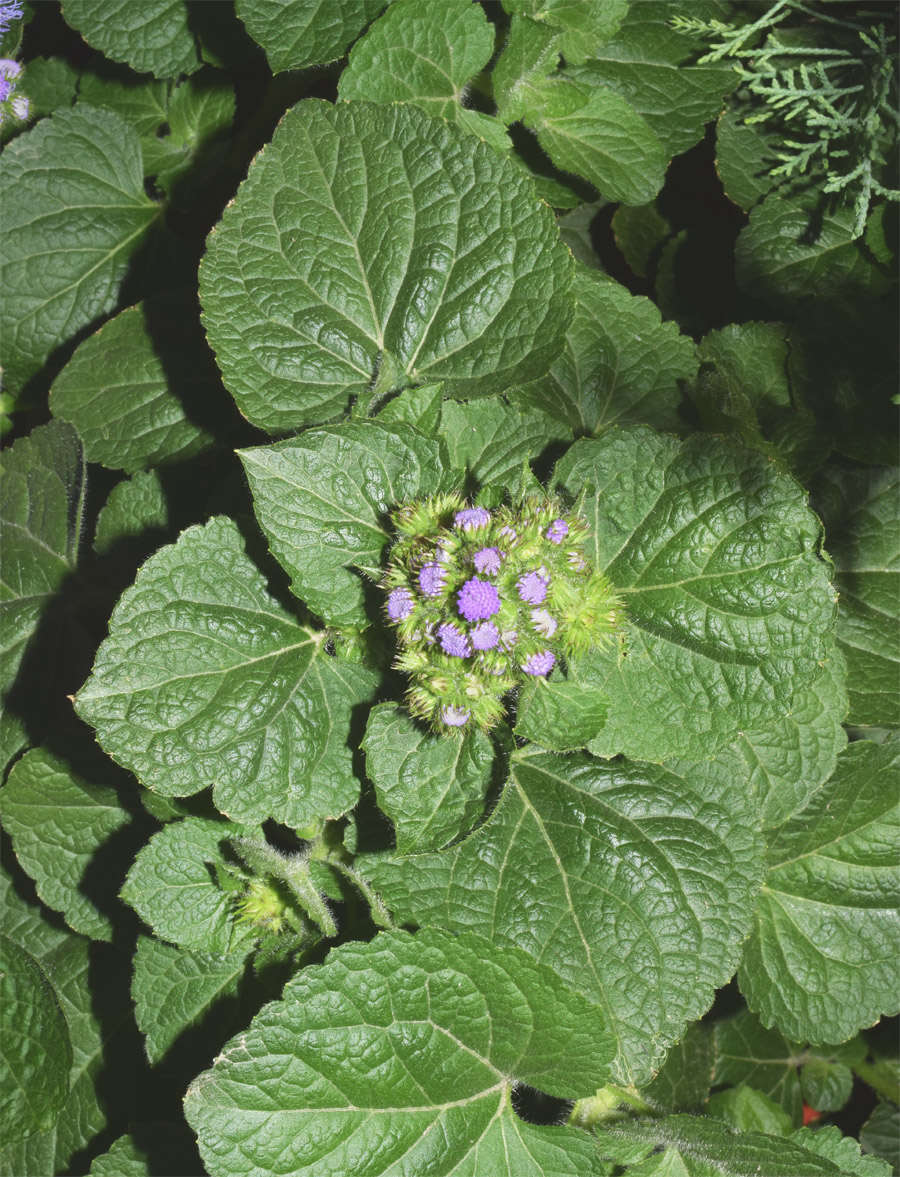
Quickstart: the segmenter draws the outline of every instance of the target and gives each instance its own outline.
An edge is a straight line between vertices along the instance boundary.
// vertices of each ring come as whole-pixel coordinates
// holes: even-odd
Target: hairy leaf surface
[[[363,30],[386,6],[387,0],[342,0],[339,5],[330,0],[236,0],[236,12],[249,33],[264,49],[271,68],[274,72],[325,64],[343,56],[347,49]]]
[[[126,62],[139,73],[151,73],[160,78],[192,73],[200,67],[194,34],[189,22],[189,11],[183,0],[142,0],[142,4],[134,4],[132,0],[64,0],[63,14],[67,22],[80,33],[89,44],[115,61]]]

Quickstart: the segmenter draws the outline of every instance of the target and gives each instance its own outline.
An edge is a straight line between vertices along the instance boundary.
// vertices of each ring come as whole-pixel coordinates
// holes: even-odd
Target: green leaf
[[[621,761],[608,764],[585,755],[519,754],[513,760],[511,778],[493,815],[460,845],[438,853],[367,860],[365,870],[399,920],[488,935],[499,949],[518,945],[604,1008],[618,1045],[615,1080],[626,1084],[648,1082],[663,1053],[712,1002],[714,988],[730,978],[752,914],[760,851],[755,814],[749,795],[715,764],[650,766]]]
[[[243,539],[233,522],[220,518],[185,531],[176,544],[163,548],[145,564],[134,587],[124,593],[111,619],[109,636],[99,649],[93,673],[76,699],[78,713],[96,728],[103,748],[151,788],[167,796],[188,796],[212,784],[216,806],[236,820],[256,823],[270,817],[294,827],[348,811],[357,801],[359,785],[352,772],[353,752],[349,739],[352,708],[369,699],[377,680],[373,672],[326,656],[324,635],[300,626],[267,592],[264,578],[245,552]]]
[[[611,223],[617,244],[632,271],[640,277],[647,277],[657,250],[673,231],[671,222],[659,211],[656,201],[644,205],[634,206],[622,205],[616,210]]]
[[[567,213],[558,217],[558,225],[561,238],[568,246],[577,262],[591,269],[602,270],[602,266],[593,244],[591,229],[598,212],[606,206],[607,202],[603,198],[590,203],[582,203]],[[579,268],[576,265],[576,282]]]
[[[808,1128],[800,1129],[792,1134],[791,1140],[800,1144],[810,1151],[834,1163],[842,1173],[854,1174],[858,1177],[890,1177],[890,1170],[884,1162],[874,1157],[861,1156],[860,1145],[851,1137],[844,1137],[835,1125],[826,1125],[814,1131]]]
[[[588,550],[625,602],[627,625],[623,643],[594,655],[594,677],[610,699],[609,719],[590,749],[599,756],[625,755],[659,762],[673,755],[707,757],[749,727],[759,727],[789,712],[795,695],[819,673],[834,612],[834,596],[819,549],[820,526],[798,485],[759,454],[697,434],[683,443],[642,428],[610,431],[598,440],[578,440],[558,465],[555,480],[574,497],[587,488],[583,512],[594,533]]]
[[[128,853],[121,834],[131,823],[131,816],[121,803],[117,787],[122,779],[105,760],[88,780],[74,771],[69,762],[42,748],[32,750],[15,764],[0,795],[0,810],[20,864],[35,881],[38,896],[50,907],[63,913],[71,928],[95,939],[112,940],[113,922],[108,914],[117,881],[123,877]],[[106,889],[96,875],[102,862],[103,881],[113,880]]]
[[[736,104],[732,97],[716,124],[716,169],[727,197],[743,211],[748,212],[773,190],[778,181],[770,176],[770,172],[778,163],[778,141],[774,134],[758,124],[748,124],[743,121],[751,110]]]
[[[784,1138],[759,1132],[734,1132],[724,1124],[707,1117],[679,1115],[663,1119],[641,1118],[620,1126],[607,1126],[598,1137],[599,1154],[605,1159],[628,1165],[656,1153],[668,1160],[670,1169],[634,1168],[628,1173],[641,1174],[678,1174],[682,1177],[777,1177],[824,1177],[846,1171],[832,1161],[819,1156],[794,1138]],[[681,1168],[673,1167],[680,1160]]]
[[[463,90],[467,83],[486,66],[494,51],[494,28],[488,22],[482,8],[468,0],[444,0],[438,7],[425,0],[395,0],[356,44],[339,81],[338,96],[346,100],[367,100],[380,103],[413,102],[434,116],[453,120],[459,118]]]
[[[144,149],[151,139],[157,140],[157,134],[167,120],[170,83],[146,75],[138,76],[127,66],[115,64],[97,53],[88,68],[81,73],[78,84],[78,103],[92,107],[109,109],[130,124],[141,138],[141,145]]]
[[[835,565],[835,583],[840,595],[836,630],[838,645],[846,657],[850,706],[848,721],[853,724],[895,726],[900,725],[897,685],[900,660],[897,649],[897,632],[900,619],[900,530],[897,513],[898,469],[843,469],[835,466],[824,469],[816,483],[814,502],[826,525],[826,543]]]
[[[653,1080],[640,1090],[640,1096],[655,1108],[665,1112],[700,1112],[706,1105],[715,1065],[714,1037],[703,1023],[694,1023],[688,1027],[686,1034],[670,1049],[662,1066]]]
[[[677,410],[682,398],[678,381],[692,379],[698,369],[693,344],[673,323],[663,323],[656,307],[649,299],[635,296],[606,276],[577,267],[573,289],[577,302],[575,317],[567,332],[565,348],[546,376],[516,389],[511,395],[517,402],[552,413],[567,423],[576,435],[596,435],[615,423],[649,422],[664,430],[684,427]]]
[[[832,774],[839,754],[847,744],[847,736],[842,724],[847,712],[846,667],[844,657],[838,648],[832,648],[820,676],[796,695],[790,714],[760,727],[741,732],[734,744],[716,754],[722,762],[733,762],[740,776],[749,778],[760,806],[763,828],[768,829],[778,826],[799,811]]]
[[[0,200],[4,209],[5,257],[1,278],[4,310],[0,320],[4,356],[4,378],[11,391],[21,390],[55,348],[114,307],[131,259],[160,210],[144,194],[140,147],[136,133],[113,112],[79,107],[58,112],[19,137],[4,150],[0,180]],[[59,177],[65,175],[64,198],[59,190]]]
[[[236,0],[236,11],[251,37],[264,48],[271,70],[276,73],[291,69],[300,69],[328,63],[342,57],[347,49],[369,23],[385,8],[387,0],[342,0],[339,5],[330,0]]]
[[[29,98],[31,105],[30,114],[36,118],[49,114],[59,107],[69,106],[74,102],[79,81],[78,71],[64,59],[59,57],[39,57],[29,59],[27,71],[22,77],[17,87],[17,91],[21,91]]]
[[[446,394],[464,396],[497,393],[529,372],[543,372],[558,352],[573,307],[567,295],[573,261],[559,239],[551,211],[535,199],[530,180],[486,144],[411,105],[329,104],[309,99],[289,110],[211,236],[201,270],[201,293],[207,330],[226,383],[246,417],[271,431],[290,430],[340,415],[352,398],[426,382],[444,381]]]
[[[164,534],[169,524],[169,508],[163,485],[156,470],[138,473],[115,486],[98,514],[93,546],[98,555],[106,555],[124,542],[139,540],[149,532],[154,536]]]
[[[860,1144],[865,1151],[885,1160],[895,1174],[900,1167],[900,1109],[893,1102],[879,1101],[870,1117],[863,1126],[860,1132]]]
[[[653,199],[662,186],[667,162],[658,135],[627,101],[612,91],[560,76],[542,81],[535,89],[536,102],[523,113],[523,121],[535,131],[539,142],[557,167],[586,179],[610,199],[632,204],[643,204]]]
[[[160,138],[157,133],[142,140],[145,174],[157,176],[157,184],[169,195],[186,171],[213,151],[217,138],[223,148],[235,114],[235,100],[233,86],[223,82],[211,71],[193,78],[185,79],[173,90],[169,101],[166,121],[168,133]]]
[[[813,1058],[803,1065],[800,1076],[802,1094],[807,1103],[813,1108],[822,1112],[832,1112],[840,1110],[849,1100],[853,1085],[853,1073],[850,1067],[842,1063],[819,1058]]]
[[[0,935],[0,1008],[2,1012],[2,1048],[0,1052],[0,1087],[5,1143],[15,1143],[35,1133],[52,1127],[67,1097],[72,1050],[65,1016],[53,987],[34,958],[5,935]]]
[[[147,1056],[151,1064],[157,1064],[185,1030],[195,1027],[208,1016],[214,1019],[217,1031],[223,1036],[228,1032],[237,1012],[238,991],[246,970],[247,958],[240,951],[221,954],[173,947],[150,937],[140,937],[134,959],[134,975],[131,988],[137,1024],[144,1035]]]
[[[615,35],[628,9],[628,0],[567,0],[503,0],[503,8],[507,13],[525,15],[538,22],[545,23],[559,33],[559,48],[568,62],[579,63],[590,57],[596,56],[596,50]]]
[[[583,748],[598,734],[607,719],[607,700],[601,691],[577,681],[547,681],[539,678],[529,690],[521,695],[518,706],[515,733],[550,751],[565,752]]]
[[[440,433],[447,445],[450,467],[455,470],[465,470],[483,488],[499,490],[513,481],[524,463],[537,458],[549,444],[571,440],[571,432],[559,415],[549,411],[546,406],[530,409],[494,396],[485,400],[468,403],[446,401],[443,407]],[[510,399],[519,402],[518,394],[511,394]]]
[[[406,423],[384,424],[376,420],[351,422],[307,432],[300,437],[267,446],[239,451],[253,494],[255,513],[277,559],[291,575],[293,591],[329,623],[365,626],[372,620],[366,608],[367,591],[361,574],[380,580],[384,548],[392,541],[387,513],[403,501],[448,488],[455,479],[444,458],[442,443],[427,438]]]
[[[709,1115],[727,1124],[736,1132],[758,1132],[778,1136],[789,1136],[792,1130],[791,1117],[776,1103],[763,1093],[749,1086],[742,1086],[713,1094],[709,1100],[707,1110]]]
[[[801,1048],[796,1044],[788,1042],[778,1030],[764,1028],[756,1015],[747,1010],[743,1010],[735,1016],[714,1025],[715,1058],[714,1085],[748,1086],[766,1094],[789,1115],[794,1126],[802,1125],[802,1099],[797,1068]]]
[[[668,2],[643,1],[631,5],[618,33],[599,48],[590,52],[587,64],[569,71],[573,77],[593,87],[608,89],[627,101],[659,138],[667,161],[690,148],[702,138],[706,124],[719,114],[724,96],[738,85],[738,76],[729,64],[695,65],[688,63],[696,54],[696,41],[676,31],[671,25],[672,7]]]
[[[118,1137],[107,1151],[95,1157],[91,1163],[90,1177],[152,1177],[162,1173],[192,1174],[200,1172],[200,1163],[193,1138],[183,1121],[177,1124],[155,1123],[132,1124],[130,1135]]]
[[[443,738],[422,730],[400,707],[387,704],[372,709],[363,744],[366,757],[366,770],[375,787],[379,807],[394,823],[398,851],[404,853],[437,849],[471,828],[482,812],[493,766],[494,748],[487,736],[479,731],[471,731],[458,740]]]
[[[63,15],[67,23],[79,32],[90,45],[115,61],[125,62],[139,73],[148,72],[160,78],[192,73],[200,67],[188,6],[181,0],[144,0],[137,6],[130,0],[63,0]]]
[[[234,953],[245,956],[252,943],[253,933],[249,927],[236,922],[233,897],[218,885],[215,868],[235,861],[230,855],[230,838],[249,835],[252,831],[235,824],[198,818],[187,818],[182,821],[170,823],[154,835],[138,853],[120,893],[160,938],[184,948],[219,954]]]
[[[809,210],[774,193],[751,211],[749,224],[742,230],[735,246],[735,274],[738,284],[749,293],[780,305],[811,296],[839,296],[846,299],[861,293],[880,293],[890,282],[866,257],[853,235],[853,209],[840,208],[822,215],[820,224],[812,227]]]
[[[78,346],[70,361],[54,381],[51,397],[52,415],[74,425],[82,439],[88,460],[130,473],[163,463],[184,461],[210,446],[210,407],[221,394],[221,380],[199,324],[196,298],[188,293],[164,294],[121,312]],[[206,419],[206,429],[198,423]]]
[[[749,1004],[763,1020],[797,1041],[840,1042],[883,1015],[897,1012],[896,973],[898,942],[896,831],[898,808],[896,784],[900,755],[896,742],[879,745],[859,740],[842,753],[830,781],[815,794],[805,809],[772,835],[768,855],[768,874],[760,895],[753,931],[745,949],[738,980]]]
[[[185,1108],[211,1175],[283,1172],[333,1177],[364,1171],[372,1175],[476,1173],[520,1177],[598,1173],[591,1138],[575,1129],[531,1125],[515,1117],[509,1099],[513,1079],[566,1098],[592,1088],[606,1076],[612,1043],[600,1012],[513,946],[500,951],[478,936],[453,937],[430,929],[413,937],[404,932],[381,933],[371,944],[348,943],[331,952],[324,966],[305,969],[286,986],[283,1000],[266,1006],[247,1030],[225,1047],[213,1068],[197,1078],[188,1090]]]
[[[0,615],[2,619],[2,687],[5,705],[0,726],[0,759],[4,766],[29,740],[25,729],[41,718],[57,685],[46,640],[41,647],[41,676],[29,673],[27,686],[16,681],[25,658],[33,651],[39,628],[45,640],[48,621],[61,645],[70,635],[58,621],[61,605],[60,590],[67,587],[77,562],[86,487],[84,458],[75,429],[59,421],[35,429],[30,436],[18,440],[0,456],[2,491],[0,510],[3,532],[3,552]]]
[[[560,32],[521,15],[514,14],[511,20],[507,40],[492,72],[492,87],[500,118],[507,123],[519,121],[538,100],[538,91],[543,79],[556,72],[559,61],[559,48]]]
[[[440,384],[410,388],[392,398],[378,413],[378,421],[388,424],[404,423],[414,426],[426,435],[436,435],[440,427],[442,412],[442,397]]]

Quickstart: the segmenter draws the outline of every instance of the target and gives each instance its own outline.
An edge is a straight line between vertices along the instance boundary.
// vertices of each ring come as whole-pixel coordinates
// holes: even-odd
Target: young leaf
[[[662,1066],[653,1080],[640,1090],[640,1096],[658,1110],[669,1112],[699,1112],[706,1107],[715,1066],[715,1049],[713,1036],[705,1024],[693,1023],[681,1039],[670,1049]]]
[[[87,106],[111,110],[132,126],[141,138],[142,151],[152,139],[159,145],[158,133],[167,119],[170,83],[147,75],[139,76],[125,65],[116,65],[97,54],[79,78],[77,103]]]
[[[735,1131],[740,1133],[756,1131],[776,1136],[789,1136],[792,1130],[791,1118],[780,1106],[763,1093],[743,1084],[742,1086],[715,1093],[710,1097],[707,1110],[710,1116],[727,1124]]]
[[[692,379],[698,370],[693,343],[674,323],[663,323],[655,305],[648,299],[631,295],[626,289],[605,276],[577,266],[573,286],[576,303],[576,314],[567,332],[564,350],[545,377],[521,386],[510,394],[512,400],[553,414],[567,423],[576,435],[596,435],[612,424],[647,422],[661,429],[680,429],[684,424],[677,411],[682,398],[678,381]]]
[[[492,72],[492,87],[500,118],[508,124],[524,118],[527,111],[538,102],[538,90],[543,80],[556,71],[559,60],[559,31],[515,13],[510,23],[508,39]]]
[[[121,780],[107,760],[94,779],[83,779],[66,761],[41,748],[30,751],[15,764],[0,795],[0,809],[5,827],[10,833],[18,862],[35,881],[38,896],[50,907],[63,913],[72,929],[99,940],[112,940],[113,924],[109,913],[114,904],[112,897],[127,865],[127,850],[117,853],[114,847],[122,843],[120,832],[131,824],[130,814],[121,804],[116,786]],[[91,870],[102,862],[103,879],[90,879]],[[121,874],[116,875],[117,860],[121,865]]]
[[[57,687],[45,644],[41,662],[41,677],[29,676],[28,690],[35,696],[21,697],[19,684],[15,703],[8,695],[30,646],[49,613],[59,610],[59,593],[74,572],[77,561],[86,486],[84,458],[77,434],[70,425],[53,421],[14,443],[0,458],[2,484],[3,566],[0,596],[2,603],[3,688],[4,706],[0,729],[0,758],[4,767],[16,752],[27,743],[26,722],[42,718],[49,692]],[[56,634],[62,649],[62,631]]]
[[[438,1177],[461,1172],[528,1177],[552,1173],[567,1177],[598,1172],[589,1136],[572,1128],[534,1126],[516,1118],[508,1098],[515,1079],[566,1098],[593,1088],[606,1077],[612,1042],[599,1010],[559,984],[553,975],[514,946],[499,950],[480,937],[428,930],[412,936],[404,932],[381,933],[371,944],[350,943],[332,951],[324,965],[303,970],[286,987],[283,1000],[266,1006],[246,1031],[224,1048],[213,1068],[193,1081],[186,1098],[186,1117],[198,1134],[202,1157],[214,1177],[278,1171],[329,1177],[364,1171],[372,1177],[428,1172]]]
[[[109,636],[100,648],[92,675],[75,700],[79,714],[96,728],[103,748],[149,787],[168,796],[188,796],[212,784],[217,807],[237,820],[256,823],[270,817],[296,827],[326,816],[338,816],[354,806],[360,785],[353,775],[349,734],[352,708],[370,698],[377,678],[371,671],[326,656],[323,635],[303,627],[267,592],[263,576],[245,553],[243,539],[233,522],[219,518],[184,532],[177,543],[161,549],[143,567],[134,586],[123,595],[111,619]]]
[[[235,824],[195,818],[169,824],[153,836],[139,852],[121,890],[121,896],[162,939],[182,947],[210,953],[246,953],[253,936],[251,929],[236,923],[233,897],[218,885],[215,866],[231,860],[224,855],[230,838],[249,834],[248,830]]]
[[[559,239],[551,211],[536,200],[529,180],[515,166],[469,134],[410,105],[328,104],[310,99],[289,110],[212,235],[201,269],[201,294],[208,333],[227,385],[247,417],[270,431],[283,431],[335,417],[356,397],[442,379],[449,395],[480,395],[501,391],[528,372],[543,372],[558,352],[573,307],[567,294],[573,261]]]
[[[798,1077],[797,1060],[801,1052],[800,1046],[787,1041],[778,1030],[765,1028],[755,1014],[745,1009],[733,1017],[716,1023],[714,1027],[715,1059],[714,1086],[727,1085],[734,1088],[746,1085],[766,1094],[789,1115],[794,1126],[802,1125],[802,1096]]]
[[[236,1013],[238,989],[247,967],[247,957],[240,951],[220,954],[174,947],[143,935],[138,941],[131,992],[135,1005],[135,1015],[139,1029],[144,1033],[147,1056],[152,1065],[159,1062],[183,1031],[196,1025],[208,1015],[214,1017],[220,1041],[229,1031]]]
[[[644,205],[636,206],[620,205],[612,219],[611,226],[618,246],[632,271],[640,277],[648,277],[656,251],[673,232],[671,221],[660,212],[656,201]]]
[[[856,1177],[890,1177],[890,1168],[885,1162],[876,1157],[868,1157],[861,1154],[859,1143],[850,1137],[844,1137],[835,1125],[826,1125],[815,1130],[804,1128],[793,1133],[791,1139],[817,1155],[833,1162],[842,1173],[852,1174]]]
[[[900,530],[897,513],[898,469],[843,469],[836,466],[823,469],[816,484],[814,501],[826,524],[827,545],[835,565],[835,582],[840,594],[836,631],[838,644],[847,659],[850,710],[848,722],[856,724],[896,726],[900,721],[897,688],[899,661],[896,640],[900,611]]]
[[[781,825],[793,814],[801,810],[810,798],[825,782],[834,770],[838,756],[848,741],[842,725],[847,713],[846,664],[839,648],[832,648],[820,676],[796,695],[790,715],[741,733],[735,743],[716,755],[721,762],[733,761],[740,776],[749,778],[756,793],[761,812],[763,828],[768,829]]]
[[[780,305],[813,295],[847,297],[862,293],[883,291],[891,282],[869,261],[853,236],[853,209],[839,208],[822,216],[821,225],[814,232],[809,211],[800,205],[784,198],[775,193],[766,199],[751,212],[749,224],[742,230],[735,247],[735,275],[739,285],[749,293]]]
[[[124,541],[141,542],[148,532],[155,538],[165,533],[169,526],[169,508],[161,480],[155,471],[139,472],[115,486],[98,514],[93,546],[98,555],[105,555]]]
[[[449,740],[423,730],[401,708],[388,704],[374,708],[370,714],[363,746],[366,756],[366,770],[375,787],[379,808],[394,822],[398,852],[409,853],[440,848],[471,827],[482,812],[493,766],[494,750],[492,743],[482,731],[471,730],[459,740]]]
[[[900,1108],[894,1103],[887,1101],[879,1101],[873,1112],[860,1131],[860,1143],[865,1152],[875,1154],[877,1158],[882,1158],[891,1166],[892,1172],[896,1172],[900,1166]]]
[[[460,100],[465,85],[487,65],[494,48],[494,29],[488,22],[482,8],[468,0],[444,0],[438,7],[425,0],[395,0],[354,47],[338,85],[339,97],[346,100],[368,100],[381,103],[413,102],[434,116],[454,120],[461,114]]]
[[[500,398],[492,398],[467,404],[451,401],[444,402],[440,434],[446,442],[452,470],[464,470],[487,490],[509,486],[525,462],[538,457],[550,443],[571,440],[571,432],[556,413],[548,412],[546,406],[531,410],[523,409]],[[511,393],[510,399],[518,400],[518,395]]]
[[[5,258],[1,279],[4,296],[0,327],[3,343],[5,381],[9,389],[17,392],[37,373],[52,350],[114,307],[130,261],[160,210],[144,194],[140,146],[136,133],[115,113],[80,107],[58,112],[19,137],[5,149],[0,167],[0,201],[4,210]]]
[[[253,493],[255,513],[276,557],[292,578],[292,589],[312,610],[333,624],[354,624],[363,629],[371,620],[362,573],[371,579],[380,579],[384,549],[392,540],[387,514],[403,501],[449,488],[457,478],[449,468],[441,441],[428,439],[412,427],[402,423],[387,424],[377,421],[354,421],[310,431],[297,438],[239,452]]]
[[[730,65],[721,63],[698,65],[688,64],[696,52],[696,42],[671,26],[672,7],[667,3],[642,0],[640,4],[632,4],[616,36],[588,54],[591,60],[579,68],[568,70],[573,77],[593,87],[606,87],[626,100],[658,136],[668,159],[686,151],[702,138],[706,124],[719,113],[724,96],[738,85],[738,76]]]
[[[388,0],[342,0],[339,5],[330,0],[237,0],[236,11],[251,37],[264,49],[271,69],[275,73],[329,63],[343,56],[347,49],[363,30],[386,6]]]
[[[900,757],[896,740],[881,745],[859,740],[840,755],[834,775],[802,811],[770,836],[768,872],[759,900],[752,933],[745,949],[738,980],[749,1004],[763,1020],[797,1041],[840,1042],[884,1015],[897,1012],[896,965],[900,927],[896,905],[898,874],[895,849],[898,812],[896,783]]]
[[[640,427],[626,431],[611,430],[597,441],[578,440],[558,465],[554,479],[574,497],[587,487],[584,512],[593,530],[593,556],[624,601],[628,622],[624,646],[595,654],[595,678],[610,699],[609,719],[590,749],[600,756],[623,754],[656,762],[673,755],[707,757],[747,727],[758,726],[788,712],[795,694],[819,673],[834,612],[834,595],[828,579],[828,567],[819,554],[820,525],[797,484],[757,453],[698,435],[683,444]]]
[[[200,68],[195,37],[189,22],[188,8],[181,0],[145,0],[138,6],[130,0],[64,0],[63,12],[66,22],[80,33],[89,44],[115,61],[126,62],[139,73],[149,72],[160,78],[174,77],[180,74],[189,74]]]
[[[378,414],[378,421],[387,424],[405,423],[413,426],[426,435],[436,435],[439,431],[442,413],[442,385],[436,384],[419,386],[405,390],[387,402]]]
[[[0,1052],[0,1087],[5,1143],[13,1144],[35,1133],[52,1127],[67,1097],[72,1056],[72,1050],[65,1016],[53,987],[34,958],[5,935],[0,935],[0,1007],[2,1013],[2,1045]]]
[[[527,693],[523,692],[518,705],[515,733],[546,749],[562,752],[583,748],[597,735],[605,723],[607,714],[607,700],[601,691],[576,681],[546,681],[540,678]]]
[[[184,1123],[131,1123],[129,1135],[119,1137],[106,1151],[92,1159],[89,1177],[153,1177],[161,1173],[194,1174],[200,1172],[201,1165],[192,1134]]]
[[[73,423],[82,439],[88,460],[131,473],[162,463],[182,461],[200,452],[212,442],[209,431],[197,422],[205,419],[209,425],[210,407],[221,394],[221,383],[214,361],[201,331],[195,296],[175,293],[163,295],[123,311],[80,345],[54,382],[50,401],[54,417]]]
[[[525,15],[536,21],[547,24],[559,34],[559,48],[568,62],[579,63],[596,55],[596,51],[616,33],[628,9],[628,0],[567,0],[503,0],[503,8],[508,13]]]
[[[657,134],[628,101],[611,90],[579,82],[563,75],[542,81],[535,89],[535,101],[523,114],[523,121],[535,131],[539,142],[557,167],[586,179],[610,199],[632,204],[645,204],[656,196],[664,180],[666,157]]]
[[[777,186],[777,179],[771,177],[770,172],[778,163],[778,140],[774,134],[758,124],[747,124],[742,120],[751,111],[745,107],[735,106],[733,97],[716,123],[716,169],[727,197],[745,212],[749,211]]]
[[[618,1045],[615,1080],[628,1084],[648,1082],[664,1051],[712,1001],[713,989],[731,976],[750,919],[759,878],[757,821],[748,791],[714,764],[649,766],[622,761],[608,764],[581,753],[566,757],[545,753],[514,757],[511,778],[491,818],[458,846],[438,853],[368,859],[365,870],[399,920],[488,935],[499,950],[517,944],[604,1008]]]
[[[23,76],[18,87],[30,100],[30,114],[36,118],[50,114],[59,107],[70,106],[74,102],[79,85],[79,75],[77,70],[63,58],[38,56],[29,60],[27,73]]]

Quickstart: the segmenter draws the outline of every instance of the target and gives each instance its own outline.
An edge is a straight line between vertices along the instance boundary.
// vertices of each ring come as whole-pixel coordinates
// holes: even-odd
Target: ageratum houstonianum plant
[[[62,0],[61,5],[0,3],[2,490],[0,1177],[167,1174],[183,1177],[740,1177],[889,1177],[897,1133],[897,678],[896,263],[892,16],[816,2],[472,0]],[[820,111],[829,133],[778,156],[801,114],[814,137]],[[722,41],[722,60],[701,60],[709,33]],[[788,121],[752,121],[764,99]]]

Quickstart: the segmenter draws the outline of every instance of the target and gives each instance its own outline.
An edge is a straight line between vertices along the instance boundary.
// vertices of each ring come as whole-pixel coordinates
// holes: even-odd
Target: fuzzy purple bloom
[[[516,643],[518,635],[516,630],[505,630],[500,636],[500,642],[504,649],[510,650]]]
[[[587,566],[587,565],[582,555],[577,551],[570,551],[568,554],[567,559],[570,566],[576,571],[583,571]]]
[[[440,717],[443,722],[450,726],[459,727],[464,726],[470,717],[470,713],[467,709],[451,705],[442,707]]]
[[[452,623],[444,623],[439,626],[437,631],[442,650],[447,654],[456,657],[468,657],[471,653],[469,639]]]
[[[557,628],[557,622],[546,609],[536,609],[531,610],[531,619],[535,629],[545,637],[548,638],[552,637]]]
[[[487,547],[481,549],[474,554],[474,565],[477,572],[481,574],[494,575],[499,572],[504,554],[500,552],[498,548],[494,547]]]
[[[467,532],[485,526],[490,523],[491,517],[490,513],[487,509],[480,507],[464,509],[456,513],[454,518],[455,526]]]
[[[494,585],[476,578],[472,578],[464,584],[457,595],[458,611],[469,622],[484,620],[496,614],[500,608],[500,599],[498,591]]]
[[[549,576],[542,575],[540,571],[528,572],[518,580],[517,584],[520,600],[535,605],[542,604],[546,596],[549,583]]]
[[[493,622],[485,621],[474,628],[471,632],[471,639],[473,647],[477,650],[487,650],[495,648],[498,644],[500,636],[498,628]]]
[[[507,525],[500,529],[499,534],[508,538],[513,543],[518,540],[518,535],[514,528]]]
[[[441,595],[447,570],[440,564],[433,561],[425,564],[419,572],[419,586],[424,595],[432,597]]]
[[[13,20],[22,18],[23,14],[23,8],[21,0],[4,0],[0,5],[0,36],[4,35]]]
[[[522,668],[527,674],[535,676],[542,676],[547,674],[552,670],[556,660],[555,656],[549,649],[538,653],[533,654],[522,664]]]
[[[397,587],[391,591],[388,598],[387,605],[388,616],[392,621],[397,622],[404,620],[412,613],[414,604],[412,595],[407,587]]]
[[[558,545],[565,539],[569,532],[568,524],[562,519],[557,519],[548,527],[545,533],[546,537],[553,543]]]

